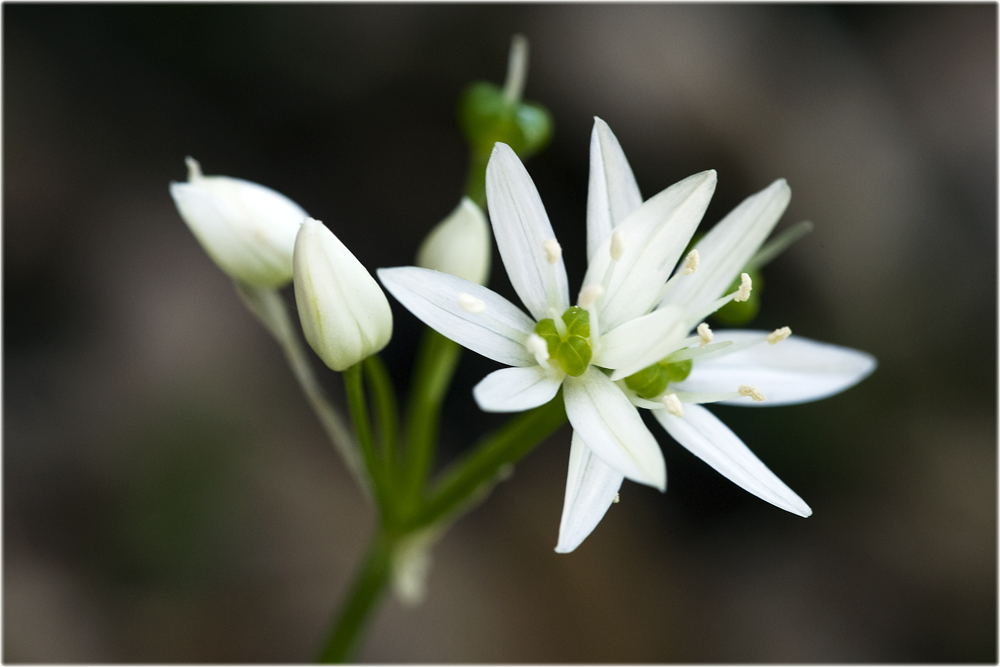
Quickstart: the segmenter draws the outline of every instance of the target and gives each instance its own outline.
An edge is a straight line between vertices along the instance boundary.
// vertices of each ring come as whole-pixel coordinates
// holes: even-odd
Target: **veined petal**
[[[587,209],[587,242],[588,262],[592,258],[599,246],[611,235],[613,228],[642,205],[642,198],[631,168],[617,139],[605,122],[596,116],[590,146],[590,168]]]
[[[734,433],[708,410],[696,404],[685,404],[683,417],[672,416],[664,409],[652,410],[653,414],[673,438],[720,473],[744,489],[784,510],[806,517],[811,515],[812,511],[807,504],[764,465]]]
[[[648,313],[655,305],[661,288],[669,276],[701,219],[715,189],[717,175],[713,169],[690,177],[668,188],[645,202],[615,228],[616,235],[620,234],[624,247],[624,252],[613,268],[613,274],[600,305],[599,318],[602,328],[612,329],[627,321]],[[611,238],[607,238],[593,255],[583,285],[601,285],[612,262],[610,252]]]
[[[515,412],[527,410],[545,404],[555,396],[562,382],[562,373],[547,370],[536,364],[535,366],[508,368],[492,372],[476,385],[473,390],[474,398],[481,409],[487,412]]]
[[[666,489],[666,471],[663,456],[655,439],[645,426],[636,409],[610,379],[591,365],[584,374],[578,377],[566,377],[563,384],[565,405],[569,421],[595,455],[612,468],[629,479],[658,488],[662,491]]]
[[[495,146],[487,167],[486,180],[487,200],[497,246],[513,287],[530,313],[538,320],[550,317],[547,287],[550,283],[550,272],[554,273],[557,307],[560,313],[569,307],[568,286],[565,268],[562,258],[550,265],[547,260],[545,242],[555,237],[537,189],[524,167],[512,149],[499,141]]]
[[[739,274],[769,234],[787,207],[792,192],[784,179],[778,179],[767,188],[747,198],[712,229],[696,246],[700,255],[699,269],[694,273],[678,281],[667,294],[662,303],[684,305],[694,310],[707,305],[720,296]]]
[[[601,336],[592,363],[601,367],[618,370],[610,377],[613,381],[632,374],[658,361],[683,345],[687,332],[682,311],[677,307],[661,309],[627,322]]]
[[[487,288],[451,275],[416,267],[398,267],[378,270],[378,276],[390,293],[417,317],[443,335],[471,350],[501,363],[513,366],[530,366],[538,364],[524,346],[525,338],[532,333],[535,323],[517,307]],[[458,295],[464,293],[481,300],[485,306],[485,312],[478,314],[469,313],[458,304]]]
[[[608,510],[619,490],[623,481],[623,476],[602,462],[584,442],[578,433],[574,432],[571,443],[567,484],[556,553],[571,553],[594,529]]]
[[[788,405],[818,400],[838,393],[858,383],[874,371],[878,361],[869,354],[848,348],[820,342],[794,335],[774,345],[764,342],[730,354],[695,362],[690,377],[675,386],[678,390],[693,392],[733,391],[740,384],[749,384],[761,390],[765,397],[765,401],[721,401],[725,404],[754,407]],[[714,331],[716,342],[731,340],[736,344],[765,336],[768,332],[744,330]]]

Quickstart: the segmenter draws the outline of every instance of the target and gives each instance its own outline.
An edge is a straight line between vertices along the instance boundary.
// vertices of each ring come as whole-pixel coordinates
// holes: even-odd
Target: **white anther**
[[[185,158],[185,162],[188,169],[188,181],[192,184],[203,177],[199,162],[192,157],[189,156]]]
[[[578,305],[584,309],[589,309],[600,297],[604,295],[605,291],[603,287],[597,284],[593,284],[581,290],[578,299]]]
[[[764,401],[765,399],[764,394],[757,388],[750,385],[740,385],[737,390],[740,395],[743,396],[751,397],[753,401]]]
[[[767,342],[772,345],[776,344],[791,335],[792,332],[790,327],[786,326],[775,330],[771,333],[767,335]]]
[[[615,504],[619,503],[620,501],[620,494],[618,493],[616,493],[612,502]]]
[[[543,338],[533,332],[527,338],[525,342],[525,347],[536,359],[540,364],[549,359],[548,348],[547,344]]]
[[[707,323],[703,322],[697,326],[696,331],[700,339],[700,343],[699,347],[703,348],[711,342],[714,335]]]
[[[610,254],[613,261],[619,261],[625,253],[625,241],[624,236],[621,230],[616,230],[612,235],[610,247]]]
[[[677,417],[683,417],[683,410],[681,402],[675,393],[664,394],[660,399],[667,411],[669,413]]]
[[[750,276],[746,273],[741,273],[741,284],[736,295],[733,300],[737,302],[744,302],[749,299],[752,289],[752,282]]]
[[[694,273],[698,268],[700,261],[700,256],[697,249],[694,249],[687,255],[684,267],[682,271],[682,275],[689,275]]]
[[[559,243],[554,239],[549,239],[544,242],[544,248],[546,255],[547,262],[550,264],[555,264],[560,260],[562,252]]]
[[[484,301],[466,293],[459,293],[456,300],[459,306],[465,311],[471,314],[483,314],[486,310],[486,306]]]

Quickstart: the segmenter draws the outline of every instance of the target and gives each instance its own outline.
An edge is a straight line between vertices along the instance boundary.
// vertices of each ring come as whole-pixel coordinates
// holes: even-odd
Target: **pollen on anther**
[[[594,284],[586,287],[581,290],[578,299],[578,304],[581,308],[588,309],[605,293],[604,289],[602,286]]]
[[[543,246],[546,254],[546,259],[549,264],[555,264],[560,260],[562,252],[559,243],[554,239],[549,239],[544,242]]]
[[[700,261],[700,256],[697,249],[693,249],[687,256],[682,272],[683,275],[689,275],[697,271]]]
[[[465,311],[471,314],[483,314],[486,310],[486,306],[484,301],[466,293],[459,293],[456,300],[459,306]]]
[[[660,400],[663,404],[667,411],[669,413],[677,417],[683,417],[683,410],[682,405],[676,394],[670,393],[662,396]]]
[[[618,493],[616,493],[614,497],[612,502],[617,505],[620,501],[620,494]]]
[[[697,326],[696,332],[700,339],[700,343],[699,347],[703,348],[712,341],[714,335],[707,323],[703,322]]]
[[[612,235],[610,247],[610,253],[612,260],[619,261],[625,253],[625,242],[624,235],[621,230],[616,230]]]
[[[733,300],[737,302],[743,302],[748,300],[752,290],[752,282],[750,276],[746,273],[741,273],[741,284],[736,295]]]
[[[772,345],[776,344],[791,335],[792,332],[790,327],[786,326],[775,330],[771,333],[767,335],[767,342]]]
[[[537,334],[532,333],[532,334],[528,336],[525,342],[525,348],[540,362],[549,359],[548,349],[546,341]]]
[[[749,397],[754,401],[765,401],[765,395],[756,387],[749,385],[740,385],[737,390],[740,395]]]

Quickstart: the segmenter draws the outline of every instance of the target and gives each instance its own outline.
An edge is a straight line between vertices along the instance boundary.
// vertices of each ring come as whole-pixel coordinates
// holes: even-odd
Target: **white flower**
[[[323,361],[333,370],[343,371],[384,348],[392,336],[392,314],[386,297],[372,276],[336,236],[319,221],[307,218],[299,230],[294,246],[294,288],[297,308],[306,339]]]
[[[479,407],[488,411],[516,411],[534,408],[552,399],[562,385],[566,409],[577,439],[620,475],[664,490],[666,479],[662,452],[626,396],[599,367],[613,368],[632,359],[627,350],[646,350],[646,339],[659,333],[662,324],[656,317],[628,330],[611,329],[649,312],[661,299],[661,289],[702,216],[715,187],[715,173],[710,171],[687,178],[638,207],[621,226],[625,235],[598,245],[588,277],[598,264],[601,279],[580,292],[577,306],[571,308],[563,258],[537,191],[520,161],[508,146],[497,143],[487,168],[487,199],[497,245],[512,284],[531,316],[487,288],[446,274],[413,267],[381,269],[378,274],[386,288],[419,319],[459,344],[510,367],[490,374],[473,389]]]
[[[447,273],[484,286],[489,277],[491,254],[491,245],[488,224],[482,211],[469,197],[463,197],[458,207],[446,218],[435,226],[423,241],[416,255],[416,265],[425,268]]]
[[[255,287],[280,287],[292,279],[292,253],[298,229],[308,214],[294,202],[278,192],[249,181],[221,176],[203,176],[197,161],[187,157],[189,179],[187,183],[171,183],[171,194],[182,217],[208,254],[224,272],[233,278]]]
[[[631,323],[634,327],[647,318],[663,317],[663,334],[650,340],[647,350],[620,364],[611,376],[636,405],[649,409],[674,439],[735,483],[776,506],[804,517],[812,513],[807,504],[781,481],[724,424],[698,403],[717,401],[737,405],[786,405],[821,399],[849,388],[872,372],[877,362],[865,353],[796,337],[782,342],[792,332],[786,326],[774,332],[736,331],[712,332],[707,325],[698,325],[696,336],[686,337],[693,327],[725,302],[717,297],[729,286],[765,240],[787,206],[791,191],[782,179],[739,205],[697,245],[696,271],[678,270],[656,311]],[[588,221],[590,253],[600,255],[599,247],[627,225],[640,200],[633,175],[618,143],[605,124],[598,119],[592,138]],[[623,476],[573,437],[565,501],[557,552],[572,552],[595,527],[617,496]],[[745,275],[738,299],[748,295],[749,279]],[[590,273],[601,269],[592,263],[585,285],[598,279]]]

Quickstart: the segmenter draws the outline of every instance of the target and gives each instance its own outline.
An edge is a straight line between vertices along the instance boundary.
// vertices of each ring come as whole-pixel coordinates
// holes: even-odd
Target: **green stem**
[[[561,391],[553,400],[544,405],[529,411],[510,421],[499,430],[483,439],[473,452],[452,466],[433,488],[429,497],[412,521],[410,530],[431,524],[454,512],[462,510],[469,500],[489,489],[503,467],[516,462],[531,451],[567,420]]]
[[[350,661],[357,649],[360,638],[385,589],[391,570],[394,540],[380,531],[370,547],[363,564],[357,574],[340,614],[326,643],[318,659],[319,663],[340,663]]]
[[[411,389],[407,418],[407,458],[405,464],[404,496],[412,507],[418,502],[433,459],[443,401],[460,357],[461,347],[432,329],[426,328],[415,365],[415,374]]]
[[[398,426],[396,397],[390,377],[380,356],[376,354],[369,357],[363,361],[366,379],[371,387],[375,407],[378,418],[379,434],[382,446],[382,455],[385,461],[385,466],[391,483],[394,478],[396,470],[396,446]]]
[[[365,465],[372,479],[381,514],[385,516],[387,508],[392,506],[390,494],[391,490],[387,487],[384,462],[380,460],[374,446],[363,383],[362,368],[362,362],[348,368],[343,373],[347,398],[353,423]]]

